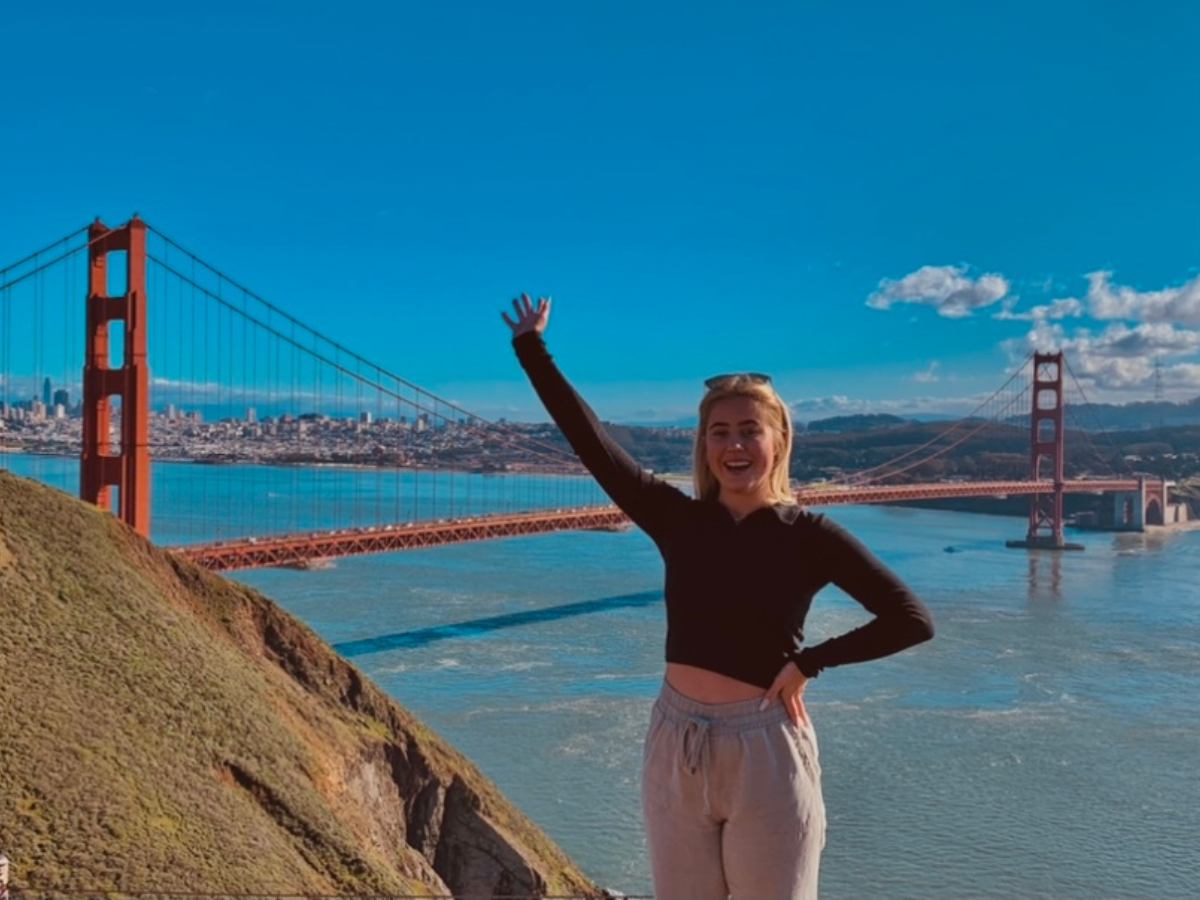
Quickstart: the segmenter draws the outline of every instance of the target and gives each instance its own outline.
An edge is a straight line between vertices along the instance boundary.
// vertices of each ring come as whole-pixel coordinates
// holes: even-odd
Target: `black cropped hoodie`
[[[786,503],[762,508],[737,521],[717,500],[697,500],[642,469],[605,431],[598,418],[559,371],[539,334],[528,332],[513,339],[517,355],[545,407],[584,464],[615,504],[652,538],[664,559],[667,620],[666,660],[710,670],[767,689],[789,658],[810,678],[831,667],[883,657],[933,637],[933,624],[925,604],[860,542],[828,518]],[[817,592],[834,583],[874,616],[859,628],[810,647],[803,646],[805,620]]]

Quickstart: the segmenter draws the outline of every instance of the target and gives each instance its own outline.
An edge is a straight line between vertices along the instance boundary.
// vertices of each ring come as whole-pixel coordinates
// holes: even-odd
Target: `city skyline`
[[[555,296],[549,346],[602,417],[621,422],[676,422],[692,417],[703,378],[717,370],[768,370],[802,421],[847,412],[963,415],[1033,348],[1063,347],[1094,401],[1185,400],[1200,394],[1200,185],[1192,160],[1200,128],[1187,110],[1200,85],[1200,64],[1189,42],[1200,26],[1200,7],[1178,1],[1135,11],[1121,4],[1023,3],[987,10],[942,3],[886,4],[615,5],[357,3],[338,13],[316,4],[209,5],[202,14],[143,3],[105,12],[72,0],[60,12],[19,6],[2,13],[9,33],[28,35],[0,63],[14,139],[0,147],[0,161],[14,178],[0,225],[0,265],[13,261],[99,215],[115,226],[136,212],[286,311],[375,362],[486,418],[544,419],[509,350],[500,312],[518,291]],[[91,58],[106,90],[88,90],[75,72]]]

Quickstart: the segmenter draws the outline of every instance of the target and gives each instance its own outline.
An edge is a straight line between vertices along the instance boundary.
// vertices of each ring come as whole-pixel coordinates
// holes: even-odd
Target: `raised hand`
[[[539,298],[536,307],[528,294],[522,294],[520,298],[513,300],[514,317],[510,318],[507,313],[501,312],[502,317],[512,330],[514,337],[529,332],[543,333],[547,327],[551,302],[550,298]]]

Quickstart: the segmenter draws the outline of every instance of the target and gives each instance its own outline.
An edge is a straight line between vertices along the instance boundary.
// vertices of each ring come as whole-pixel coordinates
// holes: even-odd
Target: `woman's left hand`
[[[783,703],[790,719],[797,725],[803,722],[808,725],[808,719],[804,705],[803,696],[809,679],[799,670],[793,662],[787,661],[764,696],[762,706],[764,708],[777,697]]]
[[[547,327],[551,303],[550,298],[539,298],[535,305],[528,294],[524,294],[512,301],[514,313],[511,319],[507,313],[501,312],[502,317],[512,330],[514,338],[528,332],[543,333]]]

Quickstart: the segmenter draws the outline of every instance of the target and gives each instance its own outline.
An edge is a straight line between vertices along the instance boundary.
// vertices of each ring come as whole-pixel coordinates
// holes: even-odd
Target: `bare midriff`
[[[764,688],[705,669],[679,663],[667,662],[665,679],[673,689],[688,698],[703,703],[717,704],[737,702],[761,697],[765,693]]]

